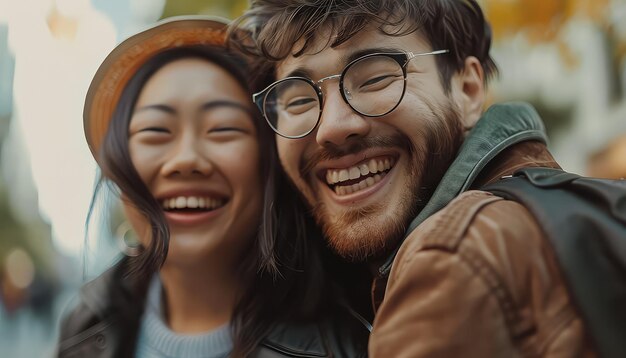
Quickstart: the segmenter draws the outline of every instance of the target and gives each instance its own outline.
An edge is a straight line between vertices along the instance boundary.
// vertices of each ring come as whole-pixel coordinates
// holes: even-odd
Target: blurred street
[[[120,257],[120,243],[128,233],[114,193],[104,189],[96,200],[88,224],[87,219],[97,174],[95,164],[84,138],[82,123],[82,107],[86,91],[96,69],[111,49],[123,39],[164,17],[186,14],[209,14],[233,19],[247,8],[248,0],[19,0],[0,0],[0,351],[3,357],[44,357],[54,354],[59,319],[82,283],[98,275]],[[626,0],[481,0],[493,28],[494,43],[492,52],[501,74],[489,87],[489,102],[526,101],[534,105],[544,120],[551,140],[550,149],[565,170],[593,176],[615,178],[626,177]]]

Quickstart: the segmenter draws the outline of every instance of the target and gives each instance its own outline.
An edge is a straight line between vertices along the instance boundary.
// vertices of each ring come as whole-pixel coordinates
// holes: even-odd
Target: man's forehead
[[[372,26],[367,26],[345,42],[335,47],[331,47],[337,34],[331,32],[329,27],[324,27],[308,45],[303,53],[296,57],[292,55],[301,50],[305,40],[300,40],[293,46],[291,55],[276,64],[276,71],[277,79],[283,78],[295,71],[310,73],[323,73],[340,71],[352,58],[352,54],[361,53],[369,49],[387,48],[413,52],[430,51],[430,47],[422,35],[417,32],[401,36],[396,36],[385,34],[376,27]]]

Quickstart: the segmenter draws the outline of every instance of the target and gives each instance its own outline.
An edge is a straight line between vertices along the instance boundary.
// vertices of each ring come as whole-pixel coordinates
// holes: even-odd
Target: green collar
[[[483,115],[468,135],[460,149],[456,158],[444,175],[427,204],[413,220],[406,231],[405,238],[418,226],[429,217],[444,207],[453,199],[461,193],[467,190],[484,167],[498,154],[504,149],[522,141],[537,140],[547,143],[544,125],[536,110],[530,104],[519,102],[510,102],[491,106]],[[399,246],[379,269],[379,274],[384,276],[388,275]]]

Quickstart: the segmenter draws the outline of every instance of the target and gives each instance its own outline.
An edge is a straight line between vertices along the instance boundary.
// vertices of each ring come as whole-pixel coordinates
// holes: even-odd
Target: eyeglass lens
[[[377,55],[364,58],[352,64],[344,73],[342,94],[349,105],[356,111],[367,116],[379,116],[387,114],[396,107],[401,100],[404,90],[404,74],[403,69],[399,63],[391,57],[383,55]],[[267,92],[264,104],[264,112],[273,129],[282,135],[290,137],[297,137],[308,133],[315,128],[319,119],[321,107],[320,100],[315,87],[307,81],[302,79],[290,79],[278,83]]]

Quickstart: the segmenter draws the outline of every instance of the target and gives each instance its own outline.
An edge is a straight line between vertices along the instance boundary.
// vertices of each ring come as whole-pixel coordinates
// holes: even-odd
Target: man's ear
[[[456,74],[455,79],[458,86],[460,102],[459,102],[463,124],[466,130],[471,129],[481,117],[485,98],[484,73],[480,62],[475,56],[468,56],[465,60],[463,69]]]

